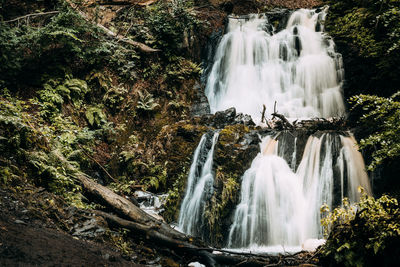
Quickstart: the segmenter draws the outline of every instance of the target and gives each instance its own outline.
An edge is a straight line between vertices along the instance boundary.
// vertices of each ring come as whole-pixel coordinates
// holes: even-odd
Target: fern
[[[159,104],[155,102],[155,100],[153,97],[153,95],[145,90],[144,92],[139,91],[139,99],[137,107],[138,110],[147,111],[151,111],[155,109],[155,108],[159,106]]]

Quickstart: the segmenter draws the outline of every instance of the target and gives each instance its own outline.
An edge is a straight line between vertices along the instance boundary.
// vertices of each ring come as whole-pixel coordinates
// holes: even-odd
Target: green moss
[[[219,167],[216,172],[216,176],[215,181],[216,189],[211,199],[205,209],[205,213],[204,215],[207,223],[207,227],[209,230],[209,238],[212,243],[219,245],[223,245],[224,237],[222,233],[226,231],[229,226],[229,217],[234,209],[238,201],[238,195],[240,187],[239,178],[241,178],[236,175],[231,173],[224,173],[221,167]]]
[[[249,132],[249,127],[241,124],[238,124],[234,125],[230,125],[226,126],[223,130],[221,130],[219,137],[219,143],[223,146],[235,143],[236,142],[241,138],[242,138],[244,134]]]
[[[368,0],[364,1],[330,0],[324,2],[330,5],[326,23],[326,30],[334,39],[339,51],[343,56],[347,87],[349,92],[345,91],[346,95],[369,92],[375,94],[388,96],[394,93],[398,89],[399,77],[393,74],[399,72],[400,56],[400,21],[398,18],[400,13],[399,0],[387,1],[378,1]]]

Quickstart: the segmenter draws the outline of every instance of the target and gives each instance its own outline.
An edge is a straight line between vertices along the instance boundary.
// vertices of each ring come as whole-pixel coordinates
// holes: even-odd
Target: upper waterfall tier
[[[276,100],[278,112],[290,118],[332,117],[345,115],[345,109],[341,89],[343,71],[341,55],[335,52],[333,41],[322,33],[322,22],[325,16],[325,11],[306,10],[302,9],[293,13],[289,18],[286,29],[276,33],[269,32],[268,18],[263,15],[251,15],[245,18],[230,18],[227,32],[220,42],[215,57],[215,62],[208,78],[206,92],[212,113],[234,107],[240,112],[251,115],[256,121],[260,120],[263,103],[267,108],[267,113],[271,113]]]

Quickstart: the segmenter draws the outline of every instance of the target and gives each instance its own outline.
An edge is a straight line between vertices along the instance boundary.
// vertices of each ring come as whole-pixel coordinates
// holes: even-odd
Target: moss
[[[389,96],[397,91],[399,82],[399,76],[395,74],[399,72],[400,58],[399,54],[400,46],[400,23],[398,18],[399,8],[399,1],[374,1],[370,0],[362,1],[349,1],[341,0],[339,1],[325,0],[325,3],[330,5],[330,7],[326,21],[326,31],[334,38],[339,52],[343,55],[345,74],[345,96],[349,96],[361,93],[369,93],[384,96]]]
[[[180,204],[185,192],[187,178],[191,163],[193,154],[202,136],[209,128],[205,126],[194,124],[188,121],[182,121],[175,124],[163,127],[157,138],[157,142],[159,150],[158,152],[159,156],[157,160],[161,161],[165,161],[167,172],[167,185],[169,196],[167,200],[166,210],[163,215],[168,222],[176,221],[178,218]]]
[[[225,238],[223,234],[228,232],[231,224],[229,218],[236,205],[238,202],[238,195],[240,187],[239,177],[237,175],[230,173],[224,173],[221,167],[219,167],[216,172],[216,176],[215,180],[216,190],[214,193],[205,210],[205,216],[209,232],[209,238],[211,243],[222,246]]]
[[[214,163],[216,166],[214,186],[214,192],[210,200],[206,206],[205,211],[207,238],[213,245],[223,246],[226,241],[231,223],[231,218],[239,199],[240,186],[241,182],[241,178],[244,173],[249,167],[253,159],[259,151],[259,144],[249,144],[248,141],[252,138],[245,135],[251,134],[252,128],[240,124],[236,125],[230,125],[221,130],[214,157]]]
[[[236,125],[230,125],[221,130],[217,147],[215,154],[215,160],[218,165],[222,167],[222,171],[225,173],[233,173],[236,175],[240,176],[245,172],[243,171],[249,167],[249,156],[252,160],[253,153],[248,153],[246,145],[242,144],[242,140],[243,141],[246,134],[250,133],[250,127],[238,124]]]
[[[249,127],[241,124],[237,124],[235,125],[230,125],[226,126],[223,130],[221,130],[219,138],[219,143],[223,146],[237,142],[240,138],[242,138],[244,134],[250,132]]]

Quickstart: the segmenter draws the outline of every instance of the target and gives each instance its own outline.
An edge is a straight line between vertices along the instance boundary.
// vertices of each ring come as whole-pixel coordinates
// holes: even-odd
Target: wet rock
[[[232,124],[234,123],[236,116],[236,109],[232,107],[224,111],[219,111],[215,113],[213,120],[213,126],[216,128],[222,128],[227,125]]]
[[[179,126],[177,129],[176,135],[181,137],[186,141],[193,142],[199,134],[197,128],[189,124],[186,124]]]
[[[219,129],[221,129],[229,125],[242,124],[242,125],[251,126],[255,126],[255,124],[250,115],[240,113],[236,113],[236,109],[233,107],[223,111],[219,111],[214,114],[215,115],[210,114],[206,114],[200,117],[200,121],[199,122],[204,125],[210,126]]]
[[[149,192],[142,191],[138,190],[140,191],[135,191],[134,195],[139,204],[139,207],[147,213],[151,215],[157,219],[164,221],[163,217],[159,214],[164,211],[164,206],[168,196],[168,194],[161,194],[157,195]]]
[[[204,236],[210,236],[205,240],[214,245],[223,245],[227,238],[226,234],[229,233],[229,229],[231,225],[231,218],[239,199],[241,178],[246,170],[250,167],[251,163],[260,150],[259,145],[260,139],[256,130],[242,124],[235,124],[224,127],[220,132],[219,138],[214,155],[214,168],[215,172],[214,191],[210,201],[206,204],[205,213],[206,221],[208,224],[205,230],[207,234]],[[220,214],[217,216],[214,214]]]
[[[255,124],[250,115],[246,114],[244,114],[240,113],[236,115],[234,122],[237,124],[242,124],[248,126],[255,126]]]
[[[207,82],[208,76],[212,69],[214,62],[215,54],[217,50],[218,44],[220,41],[223,35],[223,31],[224,30],[220,29],[219,30],[212,32],[210,36],[208,38],[207,43],[205,47],[205,49],[203,49],[201,57],[202,57],[202,64],[204,69],[202,73],[201,80],[201,82],[204,86]]]
[[[274,30],[275,32],[279,32],[280,31],[286,27],[287,21],[292,11],[291,11],[288,9],[279,8],[275,8],[273,9],[268,11],[264,13],[267,17],[270,23],[274,25]]]
[[[205,95],[203,86],[202,86],[198,83],[196,83],[193,88],[193,89],[196,93],[196,95],[194,103],[192,107],[191,108],[191,112],[192,116],[199,116],[207,114],[211,113],[210,112],[210,107],[206,96]]]
[[[82,223],[78,223],[74,225],[73,229],[73,233],[72,235],[77,237],[92,238],[103,235],[105,233],[107,224],[103,218],[99,217],[94,217],[92,218],[87,220]]]
[[[257,131],[251,131],[250,133],[246,133],[243,137],[243,139],[240,143],[240,149],[245,150],[246,150],[252,145],[257,145],[259,144],[261,140],[260,139]]]

